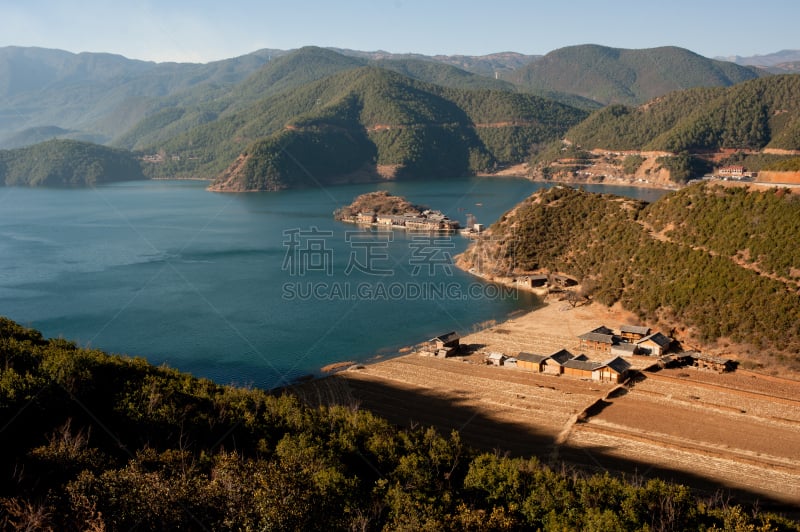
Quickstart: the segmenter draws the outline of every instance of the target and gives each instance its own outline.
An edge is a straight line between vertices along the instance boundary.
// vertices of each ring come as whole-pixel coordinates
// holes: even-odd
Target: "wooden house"
[[[540,355],[523,352],[520,352],[515,358],[517,359],[516,366],[521,369],[528,370],[537,373],[543,372],[543,361],[549,357],[546,355]]]
[[[660,356],[668,352],[673,341],[672,339],[659,332],[655,332],[635,342],[641,353],[653,356]]]
[[[587,379],[593,379],[593,373],[600,364],[599,362],[590,361],[585,355],[580,355],[566,361],[562,365],[562,371],[564,375],[576,378]]]
[[[627,378],[631,365],[626,361],[620,357],[616,357],[608,361],[598,365],[592,372],[592,380],[603,382],[621,383]]]
[[[606,353],[610,353],[613,345],[619,342],[619,337],[615,336],[612,330],[604,326],[601,326],[593,330],[579,336],[581,349],[588,350],[598,351]]]
[[[620,328],[620,336],[623,341],[628,342],[635,342],[647,336],[651,333],[650,328],[645,326],[623,325]]]
[[[460,336],[455,332],[453,331],[433,338],[429,342],[429,351],[439,357],[447,357],[456,354],[460,346]]]
[[[736,367],[735,362],[729,359],[696,352],[687,353],[691,359],[693,366],[700,369],[705,369],[715,371],[719,373],[734,371]]]
[[[542,365],[542,373],[561,375],[562,371],[562,367],[563,363],[570,359],[574,358],[573,354],[565,349],[562,349],[550,355],[543,360]]]
[[[502,353],[492,352],[487,355],[485,360],[488,365],[503,366],[508,357]]]

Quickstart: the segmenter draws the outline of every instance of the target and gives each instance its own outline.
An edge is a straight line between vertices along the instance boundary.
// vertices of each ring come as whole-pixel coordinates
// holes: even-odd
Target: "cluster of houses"
[[[519,286],[527,288],[540,288],[553,287],[562,289],[575,286],[579,284],[578,280],[573,277],[566,275],[554,273],[542,273],[538,274],[532,274],[519,277],[515,279],[515,283]]]
[[[660,356],[666,354],[670,349],[673,343],[672,339],[657,331],[653,332],[648,327],[628,325],[622,325],[618,334],[605,326],[601,326],[579,336],[581,349],[605,353],[617,356],[626,356],[639,355]]]
[[[414,212],[408,212],[401,215],[389,214],[378,214],[372,211],[360,212],[352,216],[344,217],[342,221],[388,228],[401,228],[414,231],[440,231],[451,232],[459,229],[459,222],[451,219],[439,211],[427,210],[420,213]]]
[[[631,367],[630,363],[618,356],[603,362],[592,361],[585,355],[574,355],[565,348],[550,355],[543,355],[521,352],[514,357],[508,357],[500,353],[490,353],[486,358],[487,364],[517,368],[534,372],[553,375],[564,375],[576,378],[604,382],[620,383],[626,379]]]
[[[736,365],[732,360],[692,351],[668,354],[675,343],[672,338],[644,326],[622,325],[618,333],[604,326],[598,327],[578,337],[581,350],[592,354],[595,359],[602,357],[603,361],[593,360],[584,354],[575,355],[565,348],[548,355],[521,352],[514,356],[508,356],[503,353],[493,352],[486,355],[485,362],[490,365],[509,367],[531,372],[552,375],[561,375],[600,382],[620,383],[626,380],[631,371],[631,365],[625,358],[635,355],[656,357],[660,367],[688,365],[721,373],[735,370]],[[458,355],[462,347],[459,335],[453,331],[431,339],[422,345],[419,353],[424,355],[446,358]]]

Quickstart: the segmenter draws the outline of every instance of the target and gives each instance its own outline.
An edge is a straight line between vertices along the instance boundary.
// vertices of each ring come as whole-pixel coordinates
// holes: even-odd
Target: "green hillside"
[[[750,364],[776,359],[800,368],[800,299],[796,296],[800,283],[800,257],[794,244],[800,237],[800,198],[782,191],[754,192],[745,189],[694,185],[649,204],[559,187],[535,194],[490,229],[491,241],[501,242],[493,252],[499,259],[493,267],[502,272],[548,269],[576,275],[595,299],[607,305],[619,302],[649,323],[656,323],[666,330],[676,329],[683,340],[712,344],[722,337],[750,348]],[[488,253],[475,245],[466,254],[469,263]]]
[[[713,499],[656,478],[631,482],[607,474],[588,475],[554,463],[550,468],[534,458],[508,458],[499,450],[481,453],[464,445],[456,431],[445,437],[426,427],[402,430],[362,409],[343,406],[310,407],[290,395],[276,395],[258,389],[223,386],[138,360],[80,348],[64,339],[44,339],[40,333],[0,317],[0,423],[4,436],[0,467],[0,527],[11,530],[452,530],[754,530],[795,531],[798,523],[723,499]]]
[[[726,88],[696,89],[675,92],[636,108],[619,105],[610,106],[594,113],[586,121],[567,132],[568,139],[586,148],[603,148],[617,150],[662,150],[670,152],[716,150],[723,148],[740,149],[760,149],[765,148],[800,149],[800,75],[781,75],[757,79]]]
[[[375,64],[385,69],[397,72],[413,79],[455,88],[490,88],[513,90],[513,86],[509,83],[476,75],[445,64],[430,61],[409,59],[405,60],[396,59],[375,61],[343,55],[327,49],[310,46],[296,50],[269,62],[251,76],[228,91],[211,97],[200,98],[191,93],[181,93],[160,102],[160,110],[151,114],[114,142],[116,146],[137,149],[151,148],[197,126],[234,115],[271,96],[302,87],[310,83],[341,72]]]
[[[758,77],[759,73],[755,69],[706,58],[685,49],[674,47],[629,50],[593,45],[580,45],[558,49],[508,75],[507,79],[521,86],[535,89],[576,94],[603,104],[639,104],[672,91],[698,87],[728,86]]]
[[[52,140],[32,146],[11,150],[0,150],[0,183],[9,186],[82,186],[121,181],[144,179],[139,161],[129,152],[110,148],[94,144],[69,140]]]
[[[240,153],[245,157],[221,177],[227,190],[248,189],[256,182],[258,189],[273,189],[335,180],[360,167],[374,172],[376,165],[396,167],[397,177],[463,176],[492,166],[524,161],[532,145],[553,140],[586,116],[585,112],[531,95],[489,90],[468,91],[426,84],[374,66],[344,72],[262,101],[246,111],[197,129],[175,139],[164,147],[170,153],[177,153],[188,163],[181,168],[176,164],[171,171],[182,171],[200,175],[221,171],[220,163],[231,164]],[[342,153],[342,145],[349,145],[358,155],[343,166],[331,158]]]

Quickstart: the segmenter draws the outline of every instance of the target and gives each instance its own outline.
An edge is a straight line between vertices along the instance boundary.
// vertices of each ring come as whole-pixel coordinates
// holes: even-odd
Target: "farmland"
[[[623,386],[533,373],[518,369],[488,366],[483,363],[484,352],[497,351],[512,354],[522,350],[545,353],[564,346],[577,353],[576,335],[603,324],[616,326],[632,318],[621,311],[593,305],[571,309],[555,304],[461,338],[471,353],[448,360],[412,354],[350,369],[297,390],[311,404],[342,404],[369,409],[401,426],[433,425],[445,432],[458,431],[464,440],[478,447],[518,455],[534,455],[556,467],[560,462],[586,469],[624,473],[645,478],[659,476],[688,484],[711,497],[724,492],[783,508],[800,506],[800,381],[743,371],[721,374],[690,368],[643,371]],[[633,367],[641,369],[652,364],[645,357],[633,357]]]

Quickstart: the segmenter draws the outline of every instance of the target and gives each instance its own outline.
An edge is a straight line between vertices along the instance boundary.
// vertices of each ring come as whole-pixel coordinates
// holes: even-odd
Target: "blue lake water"
[[[476,323],[501,318],[536,304],[530,296],[505,293],[450,266],[447,259],[464,250],[468,242],[460,237],[432,237],[401,232],[380,233],[333,221],[331,212],[365,191],[382,189],[439,210],[463,222],[468,212],[487,225],[543,185],[523,179],[468,179],[344,186],[324,189],[248,194],[217,194],[206,192],[204,182],[182,181],[131,182],[89,189],[0,188],[0,313],[49,336],[62,336],[83,345],[138,356],[220,382],[270,387],[288,383],[327,364],[345,360],[364,361],[397,353],[400,348],[451,330],[468,333]],[[598,186],[585,188],[653,201],[664,193],[657,190]]]

